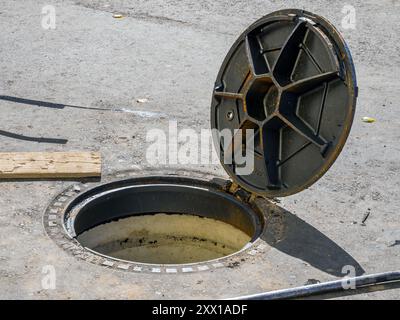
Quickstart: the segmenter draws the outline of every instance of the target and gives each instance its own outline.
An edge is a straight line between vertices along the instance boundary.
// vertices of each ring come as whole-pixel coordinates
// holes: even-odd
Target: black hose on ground
[[[400,271],[395,271],[391,272],[387,272],[353,277],[348,277],[338,280],[303,286],[292,288],[273,291],[232,298],[228,300],[267,300],[290,299],[294,299],[308,297],[325,294],[343,291],[347,292],[350,291],[356,294],[358,290],[368,287],[396,282],[400,282]]]

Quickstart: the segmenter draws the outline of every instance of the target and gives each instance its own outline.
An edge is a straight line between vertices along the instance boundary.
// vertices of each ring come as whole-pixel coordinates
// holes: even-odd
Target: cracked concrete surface
[[[333,22],[343,34],[353,54],[360,91],[353,128],[343,152],[328,173],[312,187],[296,195],[281,199],[281,204],[288,212],[285,217],[288,230],[286,243],[270,247],[261,261],[254,259],[234,268],[205,273],[171,276],[115,272],[77,260],[58,248],[44,233],[41,215],[51,199],[72,182],[48,181],[0,181],[0,297],[5,299],[88,298],[223,298],[300,285],[316,280],[323,281],[338,277],[340,256],[351,257],[367,273],[397,270],[400,264],[400,226],[398,209],[400,205],[399,94],[398,76],[400,72],[399,40],[400,27],[397,20],[400,4],[397,0],[351,1],[356,10],[356,30],[343,30],[340,26],[343,2],[339,1],[227,1],[152,0],[148,1],[49,1],[24,1],[0,0],[0,104],[2,111],[0,133],[1,151],[47,151],[100,150],[104,160],[104,174],[132,168],[145,162],[146,131],[151,128],[167,128],[169,120],[177,120],[179,127],[208,128],[212,86],[221,63],[230,46],[243,29],[263,15],[280,8],[302,8],[324,16]],[[45,30],[41,27],[42,7],[49,4],[55,6],[57,15],[56,30]],[[42,289],[42,267],[53,264],[57,274],[57,286],[55,290]],[[15,139],[5,133],[68,140],[65,144],[53,144]],[[396,289],[345,298],[400,298],[400,290]],[[195,168],[224,175],[219,165],[202,165]],[[370,125],[360,121],[364,115],[378,119]],[[124,19],[113,19],[114,11],[127,15]],[[147,103],[138,103],[140,98],[148,98]],[[362,223],[367,212],[369,217]]]

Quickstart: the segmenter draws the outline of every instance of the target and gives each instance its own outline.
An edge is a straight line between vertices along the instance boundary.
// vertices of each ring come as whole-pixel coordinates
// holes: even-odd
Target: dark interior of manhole
[[[85,247],[103,255],[123,260],[142,263],[163,264],[181,264],[202,262],[227,256],[239,251],[259,236],[262,225],[260,217],[247,205],[227,193],[210,188],[179,184],[170,184],[161,184],[132,185],[114,188],[92,195],[75,208],[75,213],[72,223],[77,240]]]

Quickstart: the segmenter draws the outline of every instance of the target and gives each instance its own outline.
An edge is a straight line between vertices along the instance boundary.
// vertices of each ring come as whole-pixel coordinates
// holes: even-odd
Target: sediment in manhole
[[[213,219],[190,215],[176,214],[156,214],[130,217],[100,225],[82,233],[76,238],[82,245],[102,254],[125,260],[147,263],[164,264],[175,264],[192,263],[215,259],[232,254],[241,249],[252,239],[249,235],[237,228],[227,223]]]
[[[136,180],[116,182],[106,184],[82,194],[72,202],[66,212],[64,221],[67,232],[84,247],[103,256],[131,262],[153,264],[188,264],[208,261],[230,256],[248,246],[260,235],[263,223],[261,217],[246,203],[204,181],[200,182],[192,179],[185,180],[171,177],[166,178],[156,177],[143,184]]]

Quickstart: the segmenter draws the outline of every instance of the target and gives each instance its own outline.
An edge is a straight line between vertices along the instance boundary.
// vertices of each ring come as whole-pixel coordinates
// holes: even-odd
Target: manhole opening
[[[65,220],[67,228],[81,245],[95,252],[112,258],[139,263],[162,264],[183,264],[203,262],[229,256],[245,248],[259,236],[262,225],[260,217],[249,205],[240,201],[229,194],[220,190],[192,185],[167,183],[169,184],[136,184],[122,187],[108,188],[96,194],[92,193],[68,212]]]

